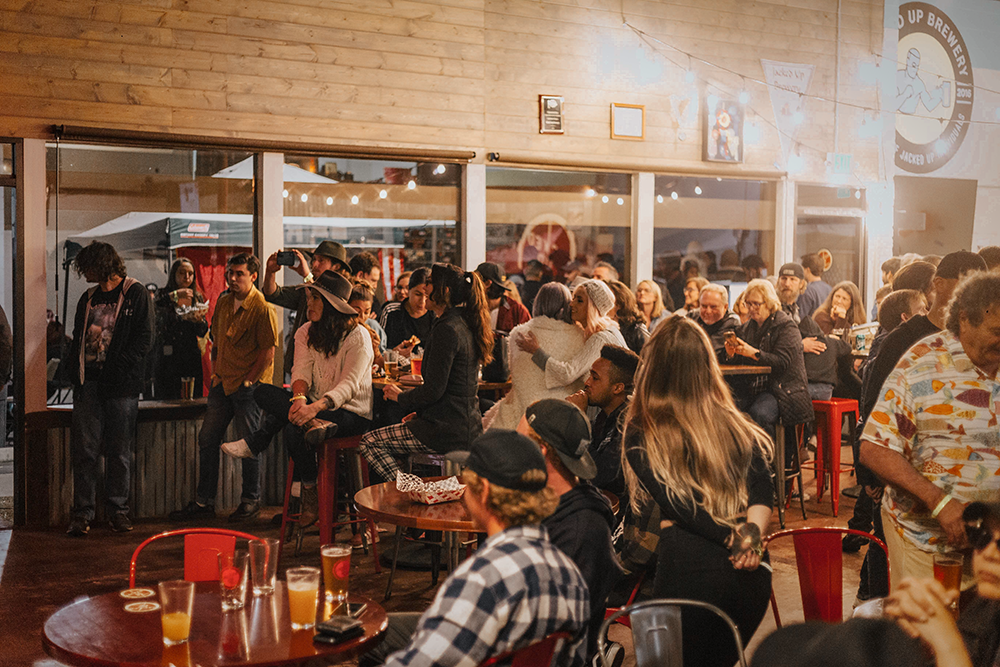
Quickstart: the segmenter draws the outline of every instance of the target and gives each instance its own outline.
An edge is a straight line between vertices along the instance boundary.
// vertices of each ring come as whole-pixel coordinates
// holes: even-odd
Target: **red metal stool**
[[[831,499],[834,516],[839,516],[840,473],[853,471],[853,465],[841,464],[842,429],[844,416],[849,417],[849,443],[854,441],[859,410],[858,403],[855,399],[833,398],[829,401],[817,400],[812,401],[816,417],[817,447],[816,460],[803,463],[801,467],[815,470],[817,485],[817,500],[821,499],[826,487],[826,475],[830,476]]]
[[[374,558],[376,574],[381,572],[376,542],[378,533],[374,520],[362,516],[348,506],[346,520],[338,521],[339,515],[336,511],[337,503],[337,466],[338,454],[353,455],[355,460],[354,473],[354,492],[368,485],[367,468],[358,451],[362,435],[344,437],[327,439],[317,449],[318,467],[317,491],[319,500],[318,517],[321,544],[329,544],[333,540],[334,527],[350,524],[366,524],[371,538],[371,547]],[[296,522],[301,514],[289,512],[289,507],[293,480],[294,464],[291,458],[289,461],[279,542],[279,556],[284,543],[288,521]],[[368,538],[362,532],[362,541],[366,554],[368,550]],[[349,496],[353,498],[353,491]]]

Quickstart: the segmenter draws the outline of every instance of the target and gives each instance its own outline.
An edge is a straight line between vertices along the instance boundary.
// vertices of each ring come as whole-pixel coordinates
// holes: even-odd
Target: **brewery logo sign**
[[[955,155],[967,134],[974,98],[972,65],[965,41],[954,22],[939,8],[923,2],[908,2],[900,5],[898,20],[898,51],[894,108],[896,115],[896,145],[895,162],[899,168],[912,173],[929,173],[941,168]]]

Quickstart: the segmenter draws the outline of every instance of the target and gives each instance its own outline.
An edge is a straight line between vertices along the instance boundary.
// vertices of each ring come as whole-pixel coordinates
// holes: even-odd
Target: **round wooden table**
[[[481,393],[491,393],[498,399],[511,389],[512,385],[511,381],[503,382],[490,382],[480,381],[478,391]],[[404,390],[414,388],[414,386],[401,383],[397,380],[393,380],[383,376],[381,377],[373,377],[372,382],[373,388],[381,389],[389,385],[401,386]]]
[[[248,593],[248,603],[243,610],[223,613],[217,583],[197,583],[190,639],[187,643],[171,647],[163,646],[159,606],[142,612],[142,603],[158,602],[158,596],[123,598],[119,591],[72,603],[55,612],[45,623],[42,641],[46,653],[60,662],[78,667],[141,666],[158,667],[172,663],[178,667],[186,665],[237,665],[241,666],[298,665],[319,656],[346,660],[366,652],[380,641],[387,626],[386,610],[372,600],[351,594],[348,601],[369,605],[359,619],[364,623],[364,635],[336,645],[313,642],[314,630],[293,631],[290,624],[285,583],[278,581],[274,595],[255,598]],[[329,604],[318,611],[319,617],[330,616]],[[145,588],[155,592],[156,586]]]
[[[770,374],[772,368],[768,366],[735,365],[733,364],[722,364],[720,367],[723,376],[753,375]]]

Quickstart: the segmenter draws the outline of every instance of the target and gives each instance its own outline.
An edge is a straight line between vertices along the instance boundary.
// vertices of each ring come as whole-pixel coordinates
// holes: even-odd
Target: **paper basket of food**
[[[442,480],[427,482],[417,476],[400,471],[397,476],[397,490],[406,494],[410,500],[424,504],[431,505],[458,500],[462,497],[466,487],[454,476]]]

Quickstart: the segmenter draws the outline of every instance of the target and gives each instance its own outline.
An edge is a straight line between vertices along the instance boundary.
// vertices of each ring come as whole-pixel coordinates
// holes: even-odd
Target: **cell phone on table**
[[[286,266],[293,267],[297,262],[297,257],[295,251],[288,251],[282,250],[277,252],[276,261],[279,266]]]
[[[367,609],[367,603],[354,603],[348,602],[346,605],[347,616],[353,619],[359,618]]]
[[[314,641],[326,643],[337,643],[348,640],[363,634],[363,623],[357,619],[346,616],[334,616],[329,619],[316,624],[316,629],[319,633],[314,637]]]

